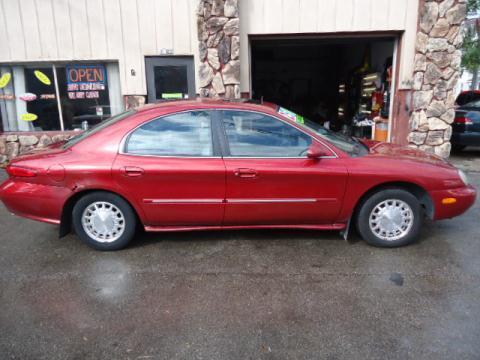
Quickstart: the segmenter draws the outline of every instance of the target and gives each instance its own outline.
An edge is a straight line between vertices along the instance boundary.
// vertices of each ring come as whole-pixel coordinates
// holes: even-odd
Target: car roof
[[[198,98],[185,100],[174,100],[162,101],[146,105],[137,109],[137,112],[147,112],[166,113],[196,109],[236,109],[266,112],[271,113],[277,109],[278,105],[272,103],[259,101],[250,99],[220,99],[202,98]]]

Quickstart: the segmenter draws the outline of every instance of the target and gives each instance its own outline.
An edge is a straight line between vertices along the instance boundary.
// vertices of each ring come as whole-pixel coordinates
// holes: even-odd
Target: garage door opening
[[[392,74],[395,43],[395,38],[391,37],[373,38],[273,39],[251,38],[252,84],[252,98],[273,102],[304,116],[333,130],[360,137],[373,137],[372,126],[375,122],[377,136],[381,140],[386,140],[389,121],[390,104],[392,100]]]

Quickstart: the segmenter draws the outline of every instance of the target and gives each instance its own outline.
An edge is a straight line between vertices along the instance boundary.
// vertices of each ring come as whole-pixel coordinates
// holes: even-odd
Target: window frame
[[[222,158],[222,152],[219,138],[217,122],[214,118],[214,115],[211,109],[205,109],[199,108],[197,109],[192,109],[176,112],[174,112],[158,116],[143,122],[132,129],[123,137],[119,147],[119,154],[123,155],[141,157],[168,158],[200,159],[218,158]],[[171,116],[186,113],[197,112],[200,111],[208,112],[210,119],[210,126],[212,146],[212,155],[210,156],[175,155],[166,155],[144,154],[137,154],[128,152],[127,149],[128,142],[133,133],[141,127],[152,122]]]
[[[312,139],[312,143],[316,142],[327,148],[333,155],[320,156],[321,159],[333,159],[339,157],[336,151],[330,146],[321,141],[311,134],[281,118],[277,116],[270,114],[264,112],[244,109],[223,108],[213,110],[215,119],[221,132],[221,142],[223,157],[231,159],[308,159],[308,155],[302,156],[252,156],[239,156],[231,154],[229,144],[228,137],[223,120],[223,112],[228,111],[232,111],[250,113],[258,114],[272,118],[282,122],[288,126],[292,127],[300,132],[305,134]]]

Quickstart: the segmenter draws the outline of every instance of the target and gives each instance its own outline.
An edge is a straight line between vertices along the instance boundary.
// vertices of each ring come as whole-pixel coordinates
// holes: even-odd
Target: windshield
[[[368,147],[358,140],[356,138],[337,133],[325,128],[321,125],[303,117],[287,109],[280,107],[278,112],[296,122],[301,126],[311,130],[343,151],[354,157],[363,156],[369,153]]]
[[[69,139],[63,146],[64,150],[78,143],[84,139],[92,135],[113,124],[135,113],[135,110],[131,109],[113,116],[100,123],[85,131]]]

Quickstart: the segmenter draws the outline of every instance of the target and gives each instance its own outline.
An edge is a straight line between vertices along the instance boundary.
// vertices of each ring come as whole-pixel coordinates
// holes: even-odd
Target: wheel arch
[[[376,185],[369,189],[360,197],[356,203],[352,214],[352,218],[356,218],[359,210],[364,201],[374,194],[380,191],[393,188],[398,189],[402,189],[410,192],[419,200],[420,204],[424,210],[429,219],[433,220],[435,211],[434,202],[427,190],[421,186],[417,184],[411,182],[401,181],[393,181],[391,182],[387,182]]]
[[[75,205],[81,198],[88,194],[96,192],[103,192],[112,194],[117,196],[121,198],[129,204],[133,210],[139,224],[143,224],[142,218],[139,213],[139,209],[137,209],[131,201],[124,196],[114,191],[106,189],[96,188],[94,189],[86,189],[76,192],[72,196],[68,198],[63,207],[62,211],[60,224],[59,231],[59,238],[63,237],[67,235],[71,232],[72,224],[72,212]]]

